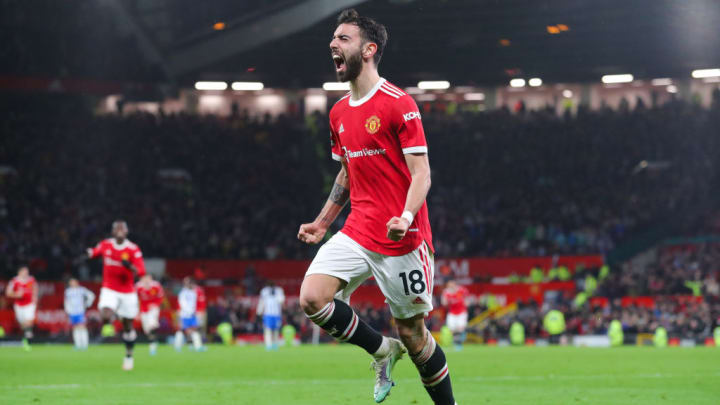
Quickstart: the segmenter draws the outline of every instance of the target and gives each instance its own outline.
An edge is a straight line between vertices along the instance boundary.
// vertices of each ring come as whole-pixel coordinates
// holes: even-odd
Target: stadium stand
[[[5,164],[0,185],[2,272],[7,280],[19,262],[30,262],[34,274],[43,280],[58,280],[77,270],[76,258],[85,247],[106,236],[108,224],[117,216],[129,219],[132,239],[142,246],[147,256],[181,259],[308,259],[313,250],[294,241],[295,223],[302,218],[311,218],[324,199],[336,165],[328,158],[326,116],[251,117],[236,109],[231,117],[158,114],[92,115],[80,100],[65,96],[39,98],[26,95],[2,98],[3,132],[0,160]],[[551,110],[511,114],[505,109],[484,113],[449,113],[441,103],[423,105],[423,118],[431,147],[434,182],[429,204],[438,257],[527,257],[576,254],[606,254],[638,231],[669,215],[690,225],[698,222],[692,207],[714,202],[712,185],[717,179],[718,142],[712,129],[720,124],[718,96],[710,111],[682,102],[625,110],[579,111],[576,116],[557,117]],[[611,319],[622,319],[629,331],[648,332],[661,322],[673,336],[706,337],[718,318],[718,244],[707,243],[659,247],[657,260],[639,268],[626,261],[601,283],[587,305],[573,306],[574,292],[582,290],[587,271],[597,275],[597,266],[575,272],[569,288],[546,303],[521,300],[515,317],[524,323],[529,337],[542,337],[541,316],[550,306],[564,309],[569,331],[579,334],[603,332]],[[256,333],[261,329],[252,311],[254,295],[265,274],[245,277],[240,287],[211,291],[210,326],[227,319],[238,333]],[[372,304],[372,293],[359,311],[378,329],[389,329],[388,311]],[[507,335],[511,316],[491,320],[480,334],[490,340]],[[469,309],[473,316],[489,309],[482,299],[491,280],[474,278],[477,299]],[[686,283],[698,281],[704,299],[660,298],[637,302],[622,297],[694,295]],[[306,339],[311,327],[299,312],[287,316]],[[658,169],[637,171],[641,161],[669,162]],[[165,330],[172,328],[170,313],[165,313]],[[51,307],[60,305],[48,296],[44,302]],[[442,325],[442,312],[430,325]]]

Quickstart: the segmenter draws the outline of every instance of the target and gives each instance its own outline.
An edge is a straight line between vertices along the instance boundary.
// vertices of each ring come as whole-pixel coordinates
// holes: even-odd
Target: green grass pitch
[[[369,357],[360,349],[349,346],[329,345],[282,348],[277,352],[266,352],[262,347],[231,347],[211,346],[208,352],[198,353],[187,351],[176,353],[170,346],[161,346],[157,356],[151,358],[142,344],[136,349],[135,370],[126,373],[120,369],[124,349],[119,345],[91,346],[87,352],[78,352],[67,346],[37,344],[29,354],[16,347],[0,347],[0,404],[148,404],[152,405],[169,404],[340,405],[373,404],[372,393],[374,380]],[[720,348],[671,348],[627,347],[612,349],[561,347],[493,347],[467,346],[462,352],[446,349],[458,405],[500,404],[720,404]],[[405,357],[397,366],[394,375],[397,384],[385,404],[431,404],[410,361]]]

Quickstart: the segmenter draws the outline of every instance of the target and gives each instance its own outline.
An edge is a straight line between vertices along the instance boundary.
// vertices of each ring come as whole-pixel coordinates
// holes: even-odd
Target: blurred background
[[[338,12],[350,6],[388,26],[389,42],[379,68],[381,75],[411,94],[419,105],[430,148],[433,183],[428,199],[436,251],[436,306],[427,323],[435,333],[443,327],[446,311],[438,298],[451,278],[469,290],[469,342],[507,344],[511,323],[522,324],[528,344],[542,344],[552,337],[542,321],[552,308],[564,314],[563,342],[583,342],[582,337],[606,336],[612,320],[620,321],[626,344],[646,344],[661,326],[675,345],[714,345],[713,332],[720,321],[720,136],[720,3],[712,0],[556,1],[486,0],[338,0],[214,1],[164,0],[0,0],[0,289],[26,263],[41,285],[35,335],[48,341],[69,342],[69,323],[62,307],[65,282],[72,275],[97,293],[101,276],[100,263],[76,260],[89,247],[108,237],[113,219],[127,219],[131,238],[143,250],[148,268],[166,288],[161,331],[174,333],[176,298],[182,276],[193,275],[207,292],[207,336],[212,340],[218,323],[230,322],[237,340],[260,341],[262,325],[255,313],[258,291],[272,279],[287,295],[284,323],[294,326],[302,342],[313,341],[312,329],[296,303],[300,282],[317,248],[301,244],[295,237],[299,224],[312,220],[326,199],[338,168],[329,155],[327,111],[348,89],[336,81],[328,47]],[[380,330],[390,331],[390,314],[371,279],[352,297],[359,314]],[[9,338],[20,336],[9,299],[0,298],[0,323]],[[100,327],[98,313],[90,310],[91,335]],[[341,229],[343,215],[332,229]]]

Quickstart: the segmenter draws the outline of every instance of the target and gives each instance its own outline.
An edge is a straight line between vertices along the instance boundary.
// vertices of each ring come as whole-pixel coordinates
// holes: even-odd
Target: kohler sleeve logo
[[[421,116],[419,112],[411,112],[403,114],[404,121],[406,122],[413,119],[418,118],[416,119],[421,119]]]

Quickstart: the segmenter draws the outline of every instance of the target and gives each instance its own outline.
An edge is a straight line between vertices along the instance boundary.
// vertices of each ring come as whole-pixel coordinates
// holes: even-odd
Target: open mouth
[[[345,59],[339,54],[333,54],[332,56],[334,64],[335,64],[336,72],[341,72],[345,70],[346,68]]]

